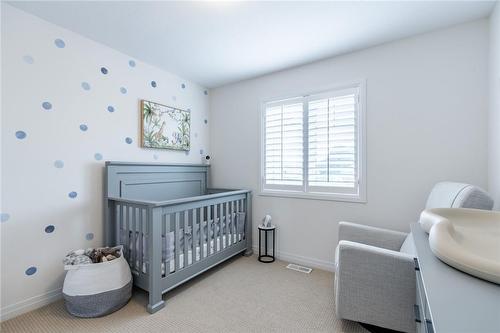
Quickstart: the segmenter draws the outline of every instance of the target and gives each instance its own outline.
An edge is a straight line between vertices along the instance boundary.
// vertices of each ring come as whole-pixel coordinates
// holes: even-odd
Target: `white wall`
[[[204,88],[136,60],[136,67],[130,67],[128,56],[32,16],[2,3],[2,162],[1,287],[1,310],[3,319],[51,300],[59,296],[64,275],[62,259],[69,250],[102,245],[103,236],[102,209],[102,175],[105,160],[201,163],[200,149],[209,150],[207,122],[209,101]],[[146,99],[173,106],[191,109],[191,152],[148,150],[139,147],[139,99]],[[64,39],[65,48],[55,47],[54,39]],[[15,132],[23,130],[27,135],[25,139],[16,139]],[[46,101],[52,103],[52,110],[44,110],[41,104]],[[87,91],[80,87],[84,80],[92,87]],[[36,274],[26,275],[26,269],[36,267]],[[55,168],[56,159],[64,162],[64,168]],[[77,197],[72,199],[67,196],[70,191],[77,191]],[[46,233],[45,228],[50,225],[56,227],[52,233]],[[80,124],[86,124],[88,129],[85,133],[79,129]],[[110,71],[104,76],[100,70],[103,65]],[[103,154],[102,160],[95,160],[95,153]],[[115,108],[113,114],[107,111],[108,104]],[[158,83],[155,89],[149,84],[153,79]],[[132,145],[125,142],[126,136],[133,139]],[[122,86],[129,91],[125,94],[119,93]]]
[[[500,211],[500,3],[497,3],[493,13],[490,18],[490,67],[489,72],[490,76],[489,121],[489,140],[488,144],[489,150],[489,190],[492,194],[496,203],[496,209]]]
[[[271,214],[278,227],[278,248],[281,258],[332,269],[339,221],[346,220],[405,231],[409,230],[409,222],[416,222],[432,184],[444,180],[456,180],[487,187],[487,88],[488,26],[487,19],[387,44],[381,46],[215,89],[211,93],[211,116],[212,178],[215,186],[251,188],[254,192],[254,224],[267,213]],[[339,83],[348,82],[361,78],[367,78],[367,204],[268,197],[259,196],[260,102],[265,99],[316,90]],[[254,226],[254,244],[258,240]]]

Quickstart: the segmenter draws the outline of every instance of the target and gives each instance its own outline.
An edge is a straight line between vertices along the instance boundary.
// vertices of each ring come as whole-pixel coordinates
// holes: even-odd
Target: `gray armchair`
[[[413,259],[415,252],[411,234],[345,222],[339,222],[339,243],[337,247],[335,259],[336,265],[335,283],[336,311],[337,317],[405,332],[415,332],[414,308],[416,291],[416,285]],[[428,198],[425,208],[471,208],[492,210],[493,201],[486,192],[477,187],[467,184],[448,182],[443,182],[435,185]]]

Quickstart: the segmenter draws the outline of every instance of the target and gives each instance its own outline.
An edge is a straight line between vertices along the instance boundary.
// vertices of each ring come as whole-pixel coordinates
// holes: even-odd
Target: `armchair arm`
[[[347,222],[339,222],[339,241],[345,240],[383,248],[396,251],[399,251],[404,241],[408,234],[406,233],[363,225]]]
[[[410,255],[373,246],[346,241],[339,242],[338,270],[335,277],[336,299],[336,310],[338,317],[346,319],[368,323],[400,331],[411,332],[415,330],[414,306],[416,298],[416,281],[413,257]]]

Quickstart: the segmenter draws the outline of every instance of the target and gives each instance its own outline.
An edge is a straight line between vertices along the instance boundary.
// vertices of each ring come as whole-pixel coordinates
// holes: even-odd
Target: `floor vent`
[[[311,273],[312,269],[304,266],[302,266],[295,264],[290,264],[285,267],[292,270],[295,270],[303,273],[307,273],[307,274]]]

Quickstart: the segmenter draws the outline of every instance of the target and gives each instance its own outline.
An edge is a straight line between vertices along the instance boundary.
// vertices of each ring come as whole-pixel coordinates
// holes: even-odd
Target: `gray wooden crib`
[[[240,253],[252,255],[251,224],[251,191],[245,190],[207,189],[209,166],[203,165],[175,164],[156,164],[117,162],[106,162],[104,198],[105,212],[105,240],[107,246],[124,245],[124,253],[133,273],[135,285],[149,292],[149,303],[146,310],[153,313],[164,307],[163,294],[216,265]]]

